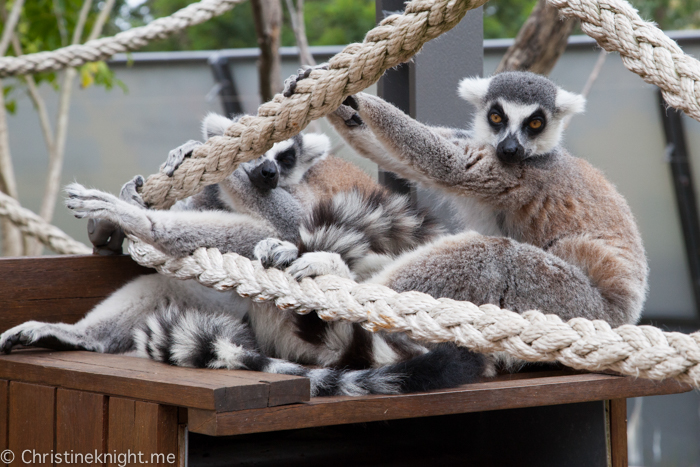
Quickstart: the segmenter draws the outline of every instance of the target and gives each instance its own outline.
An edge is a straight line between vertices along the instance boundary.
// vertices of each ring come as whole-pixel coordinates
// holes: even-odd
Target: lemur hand
[[[123,254],[122,246],[125,235],[123,231],[120,227],[113,223],[104,219],[89,219],[87,225],[88,237],[93,246],[93,254],[105,256],[115,255],[119,255]]]
[[[116,224],[105,219],[89,219],[87,225],[88,233],[88,237],[93,246],[93,254],[106,256],[123,254],[122,244],[125,237],[124,231]],[[131,180],[124,184],[120,193],[120,199],[138,207],[145,209],[148,207],[137,190],[144,185],[144,179],[141,175],[137,175]]]
[[[145,181],[142,175],[138,175],[123,185],[120,192],[120,199],[136,206],[146,209],[149,208],[138,191],[143,185]]]
[[[161,168],[161,171],[168,176],[172,177],[175,171],[182,163],[186,157],[190,157],[195,149],[204,143],[194,140],[189,140],[189,141],[178,147],[170,151],[165,163]]]
[[[350,102],[356,105],[356,103],[353,98],[353,96],[349,96],[344,102],[334,113],[336,115],[342,119],[347,127],[356,127],[363,126],[364,122],[354,107],[344,104]]]
[[[318,65],[306,68],[307,69],[299,69],[297,74],[291,76],[284,81],[284,85],[283,94],[285,97],[289,97],[294,94],[298,81],[308,78],[311,72],[315,70],[328,70],[329,66],[327,62],[324,64]]]
[[[292,243],[275,238],[268,238],[259,242],[254,249],[254,255],[257,260],[261,261],[262,266],[266,269],[273,267],[279,269],[286,269],[292,262],[298,258],[298,248]]]

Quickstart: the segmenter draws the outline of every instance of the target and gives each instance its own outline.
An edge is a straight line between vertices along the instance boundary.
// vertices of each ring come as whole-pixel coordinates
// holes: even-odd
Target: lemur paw
[[[364,122],[360,116],[354,108],[348,105],[343,104],[335,112],[336,115],[342,119],[347,127],[356,127],[363,126]],[[346,99],[345,103],[346,102],[353,97],[351,96]]]
[[[75,217],[80,218],[98,218],[116,222],[115,218],[116,214],[116,205],[121,201],[113,195],[94,189],[88,189],[77,183],[73,183],[67,186],[65,190],[68,196],[65,202],[66,206],[73,211]]]
[[[317,70],[328,70],[329,66],[327,63],[319,65],[310,67],[303,69],[299,69],[297,74],[291,76],[284,81],[284,85],[283,94],[285,97],[289,97],[294,94],[296,87],[297,83],[302,80],[308,78],[312,71]]]
[[[18,345],[29,346],[36,342],[40,337],[36,331],[44,324],[36,321],[29,321],[14,327],[6,331],[0,335],[0,349],[3,353],[8,354],[11,352],[12,348],[18,346]]]
[[[88,237],[93,246],[93,254],[104,256],[117,255],[123,254],[122,246],[125,235],[122,229],[117,225],[105,219],[89,219],[87,225]]]
[[[254,255],[256,259],[260,260],[265,269],[273,267],[279,269],[286,269],[292,262],[298,258],[298,249],[294,244],[274,238],[269,238],[259,242],[254,249]]]
[[[120,199],[134,205],[147,209],[148,207],[138,191],[145,183],[144,177],[138,175],[123,185],[120,192]]]
[[[194,140],[190,140],[182,145],[170,151],[166,160],[166,161],[160,170],[169,177],[172,177],[175,171],[182,163],[185,158],[190,157],[195,149],[204,143]]]
[[[303,255],[289,266],[285,271],[292,275],[297,281],[301,281],[304,277],[314,277],[324,275],[335,275],[347,278],[353,278],[349,268],[340,255],[336,253],[326,252],[310,252]]]

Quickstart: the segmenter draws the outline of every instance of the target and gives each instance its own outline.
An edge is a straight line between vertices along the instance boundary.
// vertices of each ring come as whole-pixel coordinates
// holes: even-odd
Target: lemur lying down
[[[410,290],[481,304],[489,303],[518,312],[534,309],[555,314],[566,320],[577,317],[604,320],[614,327],[638,321],[646,295],[648,267],[638,228],[625,200],[599,171],[583,160],[573,157],[561,145],[564,119],[583,110],[584,98],[560,89],[545,77],[523,72],[505,72],[486,79],[467,78],[459,85],[459,94],[477,108],[471,131],[425,126],[379,98],[362,93],[351,97],[328,119],[351,146],[386,170],[436,189],[451,199],[465,226],[461,233],[439,237],[394,259],[369,280],[401,292]],[[341,249],[327,248],[328,254],[299,252],[300,259],[290,262],[295,255],[291,244],[282,245],[289,270],[313,269],[348,275],[342,263],[355,261],[354,255]],[[313,232],[302,236],[302,242],[314,240]]]
[[[312,395],[394,393],[450,387],[472,381],[484,372],[484,357],[448,344],[426,347],[399,335],[372,334],[355,324],[343,322],[325,324],[314,314],[303,316],[277,309],[274,305],[255,303],[232,292],[219,292],[192,281],[180,281],[159,275],[140,276],[114,293],[75,324],[27,322],[0,335],[0,347],[7,353],[17,344],[112,353],[130,353],[181,366],[256,370],[310,377]],[[261,158],[243,165],[223,182],[177,204],[169,211],[147,210],[136,189],[144,181],[138,176],[123,187],[120,199],[106,193],[73,184],[67,188],[67,205],[78,217],[107,220],[172,255],[183,256],[200,247],[214,247],[253,258],[256,248],[268,261],[285,261],[284,255],[266,255],[284,241],[298,241],[300,223],[320,200],[332,200],[331,216],[362,215],[375,220],[376,235],[389,238],[381,245],[366,245],[357,237],[354,248],[377,253],[406,251],[442,233],[442,229],[425,214],[412,210],[407,199],[385,193],[371,178],[349,164],[327,156],[329,141],[322,135],[301,135],[277,144]],[[205,138],[222,132],[233,122],[220,116],[209,116],[204,122]],[[171,153],[163,170],[171,173],[198,143],[190,142]],[[355,269],[372,268],[372,264],[357,264]],[[310,369],[300,364],[323,367]]]

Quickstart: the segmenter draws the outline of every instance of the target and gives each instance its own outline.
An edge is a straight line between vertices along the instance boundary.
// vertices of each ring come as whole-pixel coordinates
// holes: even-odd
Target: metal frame
[[[700,315],[700,218],[698,214],[697,201],[692,172],[685,136],[681,112],[668,106],[662,96],[660,91],[658,91],[659,108],[666,141],[666,161],[668,162],[673,184],[675,198],[677,203],[688,263],[695,305],[696,314]]]

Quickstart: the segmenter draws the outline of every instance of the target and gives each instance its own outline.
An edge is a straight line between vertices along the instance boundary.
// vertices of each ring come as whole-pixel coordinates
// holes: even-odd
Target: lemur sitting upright
[[[416,290],[440,297],[495,305],[518,312],[534,309],[555,314],[566,320],[576,317],[605,320],[613,327],[638,321],[647,290],[648,267],[638,228],[626,201],[598,170],[585,161],[571,156],[561,145],[564,120],[584,109],[585,99],[555,86],[548,78],[525,72],[505,72],[486,79],[468,78],[459,83],[459,95],[477,108],[471,131],[425,126],[379,98],[362,93],[350,97],[328,120],[356,151],[403,177],[438,189],[451,199],[463,218],[464,232],[442,237],[400,256],[370,279],[400,292]],[[287,270],[300,276],[317,270],[348,275],[347,268],[336,267],[339,257],[332,248],[325,256],[318,252],[301,256]],[[294,257],[287,244],[286,258]]]
[[[278,310],[273,304],[255,303],[232,292],[220,293],[192,281],[181,281],[158,275],[140,277],[118,290],[74,325],[28,322],[9,330],[0,336],[0,348],[7,352],[17,343],[56,348],[74,348],[111,353],[129,353],[182,366],[240,369],[309,376],[313,395],[391,393],[448,387],[472,381],[483,372],[484,357],[448,344],[427,348],[400,336],[372,335],[357,325],[341,322],[318,326],[320,320]],[[287,240],[296,240],[300,218],[309,211],[316,200],[352,193],[354,204],[346,208],[364,211],[363,202],[387,205],[385,229],[395,225],[413,225],[413,230],[401,229],[407,246],[416,244],[411,235],[418,231],[426,240],[441,233],[441,228],[409,208],[408,201],[383,192],[368,176],[347,163],[326,156],[330,144],[324,135],[303,135],[278,144],[258,160],[243,165],[224,182],[178,204],[170,211],[148,211],[135,188],[144,181],[138,177],[125,185],[120,198],[72,183],[67,189],[69,197],[66,203],[78,217],[99,218],[114,223],[172,255],[181,256],[203,245],[252,257],[255,243],[272,235]],[[163,170],[170,174],[197,144],[191,141],[171,153]],[[204,122],[205,138],[228,127],[232,122],[219,116],[210,116]],[[310,370],[298,364],[322,365],[326,368]]]

